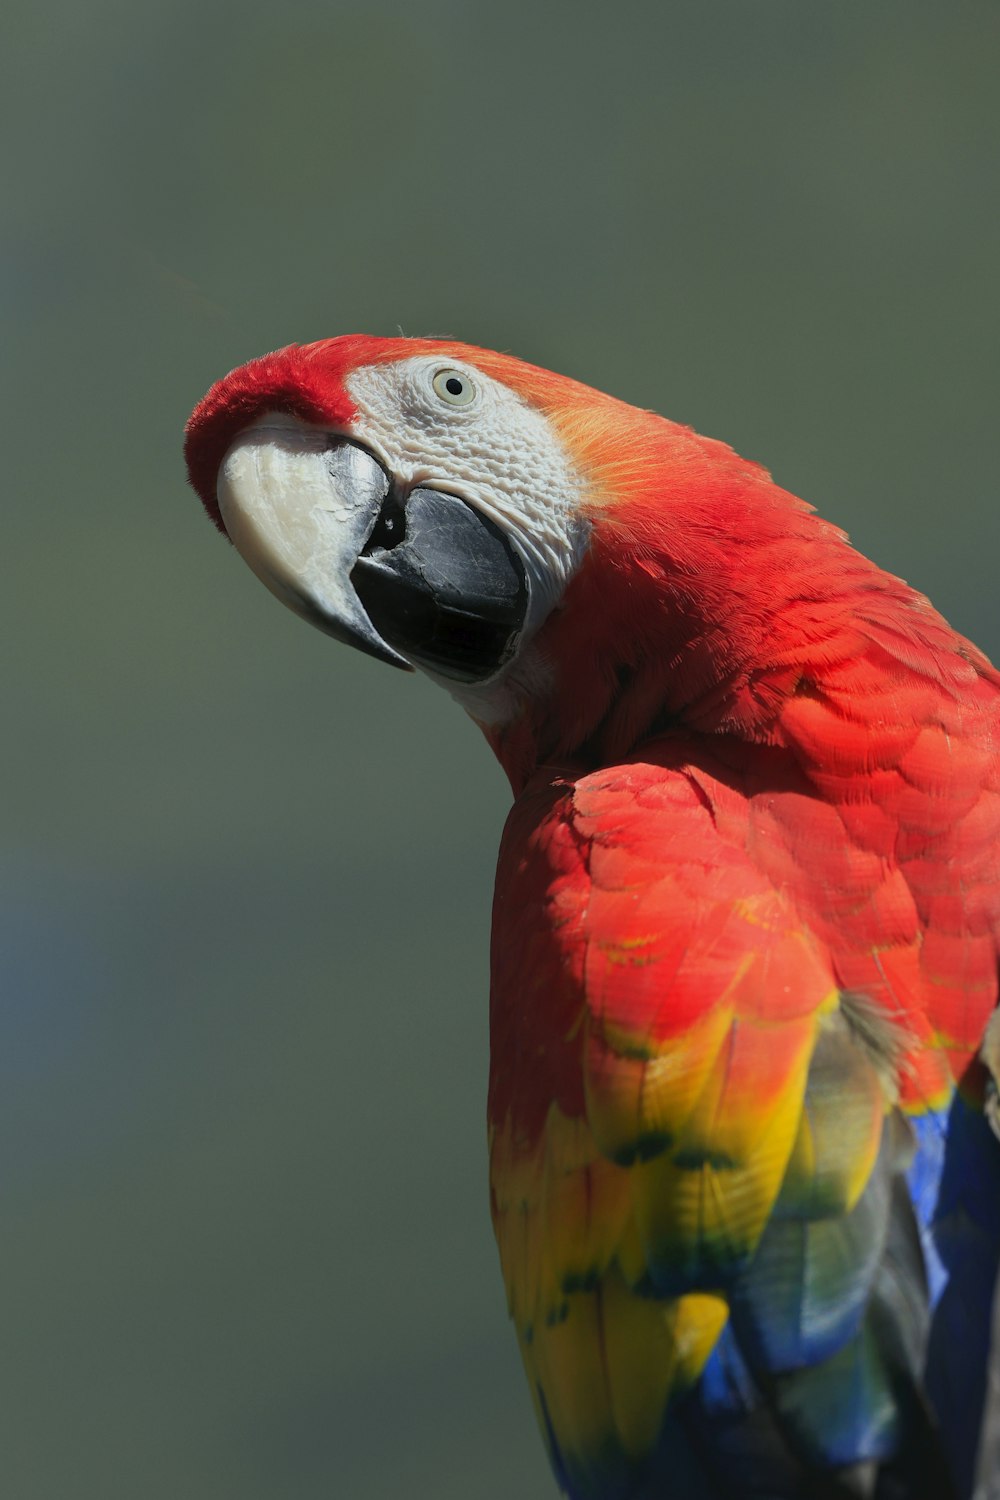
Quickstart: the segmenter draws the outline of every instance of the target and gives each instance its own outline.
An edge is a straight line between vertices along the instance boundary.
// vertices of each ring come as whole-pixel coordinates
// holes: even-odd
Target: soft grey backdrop
[[[214,0],[7,0],[0,41],[4,486],[3,979],[0,1058],[0,1491],[19,1500],[386,1500],[508,1500],[552,1493],[505,1313],[488,1220],[483,1121],[489,900],[506,787],[476,733],[444,696],[334,645],[281,610],[212,531],[185,489],[178,450],[185,415],[213,378],[266,348],[344,331],[446,333],[515,351],[728,439],[849,529],[860,546],[928,591],[958,626],[998,652],[996,429],[1000,223],[997,5],[890,0],[743,0],[599,4]]]

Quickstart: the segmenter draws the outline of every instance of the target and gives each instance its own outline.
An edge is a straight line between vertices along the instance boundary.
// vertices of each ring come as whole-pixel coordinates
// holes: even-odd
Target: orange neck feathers
[[[591,501],[593,531],[587,558],[535,642],[548,684],[509,721],[484,730],[517,793],[539,765],[592,767],[616,762],[653,736],[676,729],[763,744],[786,744],[783,707],[798,695],[817,692],[827,673],[853,660],[861,671],[894,673],[894,654],[912,673],[946,693],[949,677],[967,678],[972,651],[976,670],[995,676],[984,658],[954,633],[921,595],[856,552],[845,535],[724,445],[659,418],[602,397],[550,410],[551,418],[594,482]]]

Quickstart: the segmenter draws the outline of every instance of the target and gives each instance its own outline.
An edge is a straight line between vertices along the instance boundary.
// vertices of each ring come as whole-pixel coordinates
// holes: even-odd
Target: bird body
[[[492,953],[489,1121],[492,1208],[508,1300],[554,1473],[573,1500],[824,1496],[980,1500],[998,1494],[999,1362],[990,1319],[1000,1259],[1000,1145],[991,1126],[1000,918],[1000,675],[915,592],[853,550],[844,535],[724,445],[514,358],[442,341],[345,338],[281,351],[234,372],[209,393],[188,426],[189,472],[209,511],[272,590],[327,630],[398,666],[418,665],[442,682],[482,726],[515,791],[497,870]]]

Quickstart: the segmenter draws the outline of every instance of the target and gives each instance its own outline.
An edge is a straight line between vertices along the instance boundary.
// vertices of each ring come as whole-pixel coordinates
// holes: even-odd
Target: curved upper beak
[[[529,592],[524,563],[509,539],[493,521],[455,494],[423,486],[408,490],[396,484],[369,452],[350,441],[275,414],[242,431],[222,461],[217,480],[218,503],[228,535],[251,568],[277,597],[325,632],[395,666],[412,671],[413,663],[454,682],[482,682],[497,673],[515,653],[526,619]]]
[[[378,635],[350,583],[350,573],[374,528],[390,488],[388,475],[368,452],[345,440],[332,443],[326,433],[274,420],[249,427],[234,441],[220,467],[217,492],[220,510],[230,539],[255,574],[286,605],[327,633],[383,661],[409,671],[413,667]]]

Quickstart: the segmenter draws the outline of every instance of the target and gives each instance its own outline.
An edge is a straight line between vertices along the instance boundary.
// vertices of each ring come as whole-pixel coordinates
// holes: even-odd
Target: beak
[[[496,674],[515,653],[528,608],[528,585],[523,562],[499,526],[456,495],[424,487],[406,493],[363,447],[275,416],[245,430],[233,443],[220,468],[217,487],[219,505],[228,535],[249,566],[279,599],[325,632],[381,660],[410,671],[415,663],[438,676],[463,683],[482,682]]]
[[[217,491],[220,510],[228,535],[247,564],[271,592],[290,608],[328,634],[399,668],[412,670],[408,662],[379,637],[350,583],[350,572],[374,528],[391,485],[383,469],[366,451],[344,440],[330,447],[328,435],[300,424],[288,425],[276,421],[247,428],[234,442],[220,466]]]

